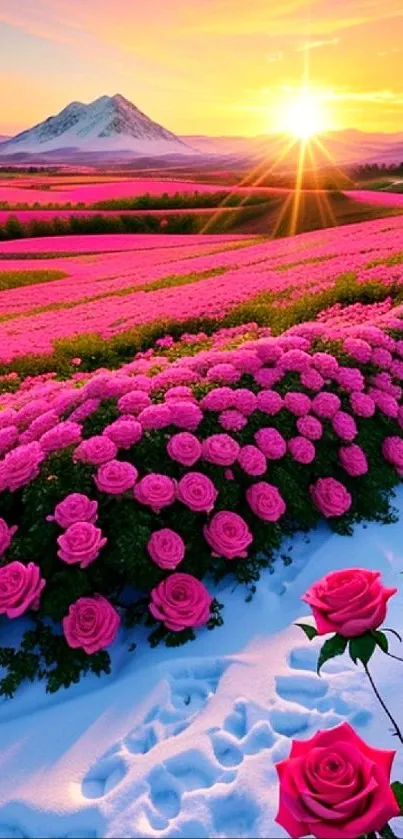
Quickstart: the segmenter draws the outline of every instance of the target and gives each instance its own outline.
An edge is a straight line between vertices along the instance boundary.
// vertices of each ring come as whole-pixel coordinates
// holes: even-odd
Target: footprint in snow
[[[252,755],[272,747],[275,740],[269,717],[269,712],[257,704],[242,698],[235,702],[233,709],[224,721],[222,727],[214,727],[208,730],[214,754],[218,762],[225,767],[236,767],[244,760],[245,755]]]

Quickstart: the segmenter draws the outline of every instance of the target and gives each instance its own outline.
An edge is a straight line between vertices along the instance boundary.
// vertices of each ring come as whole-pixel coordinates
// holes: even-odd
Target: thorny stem
[[[383,709],[391,722],[395,733],[399,740],[403,745],[403,735],[399,727],[390,712],[380,694],[377,688],[366,664],[363,664],[364,669],[376,696]]]

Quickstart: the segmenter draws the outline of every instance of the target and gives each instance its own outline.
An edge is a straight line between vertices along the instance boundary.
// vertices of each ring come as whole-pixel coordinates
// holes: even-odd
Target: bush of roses
[[[7,444],[0,466],[0,634],[7,639],[7,622],[20,616],[27,622],[20,648],[1,647],[0,662],[7,672],[0,684],[0,692],[11,694],[25,677],[45,676],[50,690],[79,679],[81,671],[109,669],[108,649],[123,624],[145,623],[150,629],[150,643],[179,644],[193,637],[200,626],[212,628],[221,622],[220,606],[211,594],[213,581],[231,572],[240,582],[251,583],[257,580],[260,568],[271,563],[284,534],[311,528],[322,519],[339,532],[348,534],[359,519],[392,520],[389,497],[403,470],[403,437],[400,408],[400,341],[379,329],[363,328],[357,338],[370,346],[364,362],[356,361],[356,343],[320,345],[314,335],[256,336],[242,328],[225,331],[216,347],[190,352],[171,358],[164,348],[141,354],[118,370],[75,375],[63,383],[48,375],[24,383],[16,393],[3,394],[0,427]],[[373,379],[379,372],[372,359],[374,347],[385,347],[391,358],[389,373],[373,388]],[[385,394],[394,388],[397,411],[387,409],[378,394]]]

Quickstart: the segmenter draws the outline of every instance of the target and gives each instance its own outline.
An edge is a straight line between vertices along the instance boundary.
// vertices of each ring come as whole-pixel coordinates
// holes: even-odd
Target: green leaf
[[[373,630],[371,634],[375,638],[377,646],[385,653],[388,653],[389,647],[388,639],[384,633],[380,631]]]
[[[392,782],[391,787],[401,811],[401,812],[403,816],[403,783],[397,781],[397,782]]]
[[[349,641],[349,654],[355,665],[360,660],[365,667],[367,665],[374,652],[377,645],[377,640],[370,632],[363,635],[352,639]]]
[[[296,624],[296,626],[302,629],[309,640],[313,640],[318,634],[316,628],[310,625],[304,624]]]
[[[348,639],[336,634],[326,641],[323,645],[320,652],[317,665],[317,673],[319,674],[322,667],[327,661],[344,653],[347,647]]]

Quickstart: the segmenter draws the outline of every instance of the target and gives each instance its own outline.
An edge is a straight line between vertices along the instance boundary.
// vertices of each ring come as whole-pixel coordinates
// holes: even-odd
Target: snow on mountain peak
[[[149,118],[120,93],[112,96],[104,95],[87,104],[76,101],[70,103],[57,114],[48,118],[32,128],[22,132],[2,145],[1,155],[22,153],[30,154],[52,152],[62,149],[90,152],[99,152],[130,151],[134,154],[146,155],[195,154],[194,150],[174,134]]]

